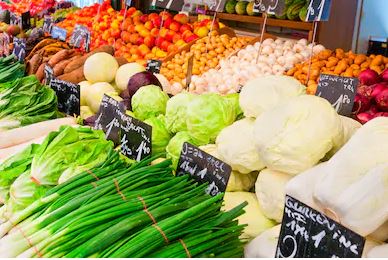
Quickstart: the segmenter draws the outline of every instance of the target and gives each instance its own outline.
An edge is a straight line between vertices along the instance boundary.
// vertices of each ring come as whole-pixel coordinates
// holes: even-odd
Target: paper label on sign
[[[211,196],[215,196],[220,193],[225,192],[230,176],[232,170],[230,166],[224,162],[192,145],[186,142],[183,145],[179,160],[178,165],[176,172],[176,176],[182,176],[186,174],[190,174],[192,178],[196,180],[199,184],[208,183],[209,185],[206,189],[206,193],[210,194]]]
[[[132,0],[127,0],[125,1],[126,5],[126,6],[130,7],[132,4]]]
[[[50,86],[56,93],[58,100],[58,110],[68,115],[74,116],[75,115],[80,115],[80,85],[75,84],[54,78],[52,78],[50,82]]]
[[[105,94],[104,93],[100,106],[95,123],[95,129],[104,130],[106,139],[113,141],[115,145],[119,145],[120,143],[121,116],[125,113],[125,109],[123,104],[111,97]]]
[[[52,17],[48,15],[46,15],[45,17],[44,15],[43,31],[46,33],[50,34],[53,26],[53,17]]]
[[[361,257],[366,239],[317,211],[290,196],[286,195],[284,213],[275,257],[280,258],[348,258]]]
[[[208,6],[208,10],[210,11],[217,12],[223,12],[226,4],[227,0],[204,0],[205,4]]]
[[[351,115],[357,88],[359,81],[357,78],[345,77],[333,75],[325,74],[321,74],[319,79],[317,91],[316,92],[316,96],[319,96],[328,100],[339,114],[345,116],[349,116]]]
[[[48,65],[46,64],[44,68],[45,82],[44,80],[45,85],[50,86],[51,81],[54,77],[54,72],[52,68]]]
[[[147,61],[146,70],[148,71],[156,74],[160,73],[161,65],[162,65],[162,61],[158,60],[149,60]]]
[[[90,31],[84,26],[77,24],[74,29],[73,33],[70,39],[70,45],[75,46],[73,47],[79,48],[83,47],[83,49],[87,52],[89,52],[91,37]]]
[[[121,118],[121,136],[120,134],[121,142],[121,153],[131,159],[138,161],[140,161],[148,156],[150,156],[152,152],[152,127],[149,125],[128,115],[123,114]]]
[[[22,38],[13,37],[13,42],[14,46],[13,53],[17,58],[20,62],[25,61],[24,60],[26,53],[26,39]]]
[[[57,39],[61,41],[65,41],[67,36],[67,32],[66,29],[61,28],[56,26],[53,26],[51,30],[51,36],[53,39]]]
[[[309,4],[306,17],[306,21],[328,21],[330,13],[331,1],[332,0],[311,0]]]
[[[256,12],[262,12],[262,13],[266,12],[271,15],[282,15],[286,7],[285,4],[285,0],[254,0],[254,6],[253,11]]]

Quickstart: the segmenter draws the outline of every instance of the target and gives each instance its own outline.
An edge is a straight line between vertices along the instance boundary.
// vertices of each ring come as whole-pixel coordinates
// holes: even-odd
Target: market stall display
[[[288,230],[296,240],[301,238],[300,247],[321,232],[311,233],[312,226],[297,221],[298,228],[304,228],[303,238],[287,220],[294,217],[289,207],[302,212],[300,219],[321,213],[323,225],[341,224],[340,249],[346,257],[349,251],[361,257],[387,256],[386,246],[388,241],[387,187],[388,103],[388,59],[381,55],[367,55],[341,49],[329,50],[317,42],[282,38],[266,33],[257,37],[244,36],[219,22],[216,15],[195,21],[188,15],[167,10],[141,10],[127,5],[121,10],[114,10],[108,1],[82,8],[56,3],[57,10],[51,10],[51,3],[17,1],[13,10],[18,14],[31,9],[38,19],[37,27],[27,31],[14,24],[0,23],[0,48],[9,37],[10,51],[26,48],[24,59],[13,54],[0,58],[0,219],[0,257],[95,257],[100,258],[153,257],[179,258],[184,257],[274,257]],[[305,20],[309,0],[287,0],[284,13],[275,15],[280,19]],[[236,16],[253,15],[253,2],[228,0],[225,6],[226,11]],[[67,37],[60,40],[42,29],[44,14],[53,17],[53,26],[67,30]],[[336,88],[335,98],[343,103],[337,105],[320,91],[326,87]],[[338,254],[323,235],[318,248],[328,248],[330,256]],[[69,40],[75,36],[85,43],[91,39],[90,50]],[[78,112],[63,112],[62,103],[74,106]],[[83,25],[91,36],[75,31],[76,25]],[[349,106],[349,113],[343,113],[337,108],[342,105]],[[334,84],[322,80],[327,73]],[[355,238],[362,242],[347,247]],[[352,78],[355,84],[345,83],[345,78]],[[117,140],[110,135],[114,130]]]

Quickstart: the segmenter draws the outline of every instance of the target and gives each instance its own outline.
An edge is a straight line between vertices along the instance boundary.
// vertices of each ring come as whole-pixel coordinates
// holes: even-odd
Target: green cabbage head
[[[188,142],[194,145],[196,145],[196,144],[188,132],[184,131],[180,132],[179,132],[171,139],[166,148],[167,156],[167,158],[171,159],[172,161],[173,168],[176,169],[177,167],[180,155],[184,142]]]
[[[159,116],[146,119],[144,122],[149,125],[152,126],[152,153],[155,154],[165,152],[165,149],[169,142],[171,138],[171,136],[169,132],[166,127],[166,124],[164,115],[159,115]]]
[[[143,121],[148,118],[157,116],[160,114],[165,114],[166,108],[166,104],[169,98],[167,94],[162,91],[159,86],[153,85],[149,85],[142,87],[132,96],[131,103],[133,111],[135,117]]]
[[[187,125],[187,129],[191,136],[199,145],[203,145],[213,143],[222,129],[233,123],[236,117],[236,107],[232,105],[232,102],[228,99],[217,94],[210,93],[199,95],[192,99],[187,109],[187,117],[186,121]]]
[[[166,110],[166,123],[167,127],[170,132],[175,133],[182,131],[187,131],[187,126],[186,122],[187,114],[187,107],[190,102],[193,99],[194,95],[186,92],[182,92],[174,96],[168,100]]]

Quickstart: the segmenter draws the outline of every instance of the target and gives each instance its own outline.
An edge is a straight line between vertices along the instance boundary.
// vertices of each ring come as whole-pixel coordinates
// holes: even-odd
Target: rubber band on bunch
[[[8,220],[11,224],[14,227],[12,228],[16,228],[27,242],[31,249],[32,248],[38,256],[39,258],[43,258],[43,255],[38,249],[31,241],[26,235],[24,231],[19,226],[14,224],[9,218]]]
[[[185,251],[188,258],[192,258],[192,257],[189,251],[187,246],[184,242],[183,239],[179,239],[179,241],[182,245]]]
[[[114,183],[117,191],[120,196],[121,196],[124,201],[125,201],[127,200],[124,194],[121,192],[118,181],[115,179],[114,178]]]

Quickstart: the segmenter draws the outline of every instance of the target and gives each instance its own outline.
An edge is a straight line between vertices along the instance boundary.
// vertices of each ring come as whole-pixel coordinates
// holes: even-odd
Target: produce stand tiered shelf
[[[312,22],[308,22],[296,21],[276,19],[272,18],[268,18],[267,21],[267,25],[270,26],[293,29],[297,30],[308,31],[308,40],[311,41],[313,37],[313,32],[314,26]],[[260,16],[254,16],[242,15],[223,13],[217,13],[217,18],[220,20],[234,21],[243,23],[262,24],[264,23],[264,18]]]

